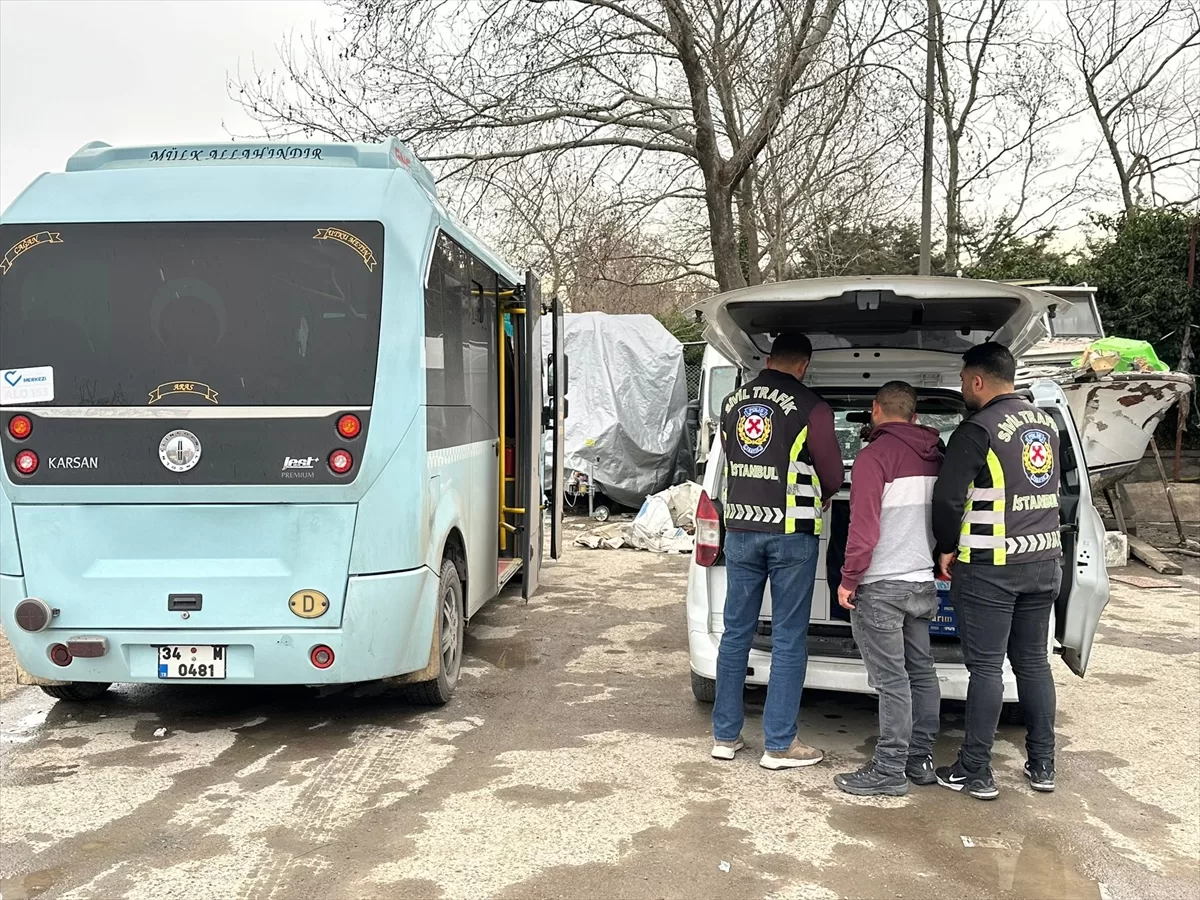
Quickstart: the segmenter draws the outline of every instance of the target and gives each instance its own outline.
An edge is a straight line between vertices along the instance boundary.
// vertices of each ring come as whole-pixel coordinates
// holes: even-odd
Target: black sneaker
[[[873,760],[855,772],[834,776],[834,783],[842,790],[855,796],[905,796],[908,792],[908,779],[903,775],[885,773],[878,769]]]
[[[1055,770],[1053,761],[1037,761],[1029,760],[1024,767],[1024,773],[1030,781],[1032,789],[1039,792],[1053,792],[1055,788]]]
[[[993,800],[999,795],[990,767],[975,773],[971,773],[963,767],[960,761],[956,761],[952,766],[936,768],[936,781],[942,786],[958,792],[966,791],[970,796],[983,800]]]
[[[910,757],[907,762],[906,769],[906,776],[914,784],[925,786],[934,784],[937,780],[931,755]]]

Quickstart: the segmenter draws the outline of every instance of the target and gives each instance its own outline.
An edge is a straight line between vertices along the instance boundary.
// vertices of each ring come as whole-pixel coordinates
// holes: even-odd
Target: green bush
[[[1116,336],[1145,340],[1151,343],[1162,360],[1175,369],[1180,362],[1184,327],[1192,322],[1192,355],[1200,339],[1200,290],[1195,286],[1189,290],[1187,283],[1190,230],[1195,220],[1177,210],[1148,210],[1115,218],[1101,218],[1096,221],[1108,234],[1092,245],[1089,266],[1092,281],[1097,287],[1097,300],[1107,333]]]
[[[704,323],[696,321],[695,315],[676,310],[655,317],[676,339],[685,344],[692,344],[703,340]],[[685,347],[684,356],[686,365],[698,365],[702,362],[704,347],[699,345]]]

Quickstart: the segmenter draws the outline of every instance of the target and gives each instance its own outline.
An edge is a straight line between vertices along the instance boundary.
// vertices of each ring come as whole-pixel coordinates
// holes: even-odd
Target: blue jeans
[[[713,722],[714,739],[733,742],[741,732],[744,720],[743,694],[751,646],[761,610],[765,586],[770,578],[772,597],[772,644],[771,665],[763,722],[766,751],[785,752],[795,739],[802,691],[807,665],[807,638],[820,539],[810,534],[772,534],[729,530],[724,545],[727,580],[723,633],[719,647]]]

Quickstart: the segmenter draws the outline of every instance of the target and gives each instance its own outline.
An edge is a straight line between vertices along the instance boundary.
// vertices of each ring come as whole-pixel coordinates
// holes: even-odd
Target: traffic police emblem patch
[[[737,439],[742,450],[750,458],[758,457],[765,451],[770,442],[772,431],[772,409],[761,405],[748,405],[740,408],[737,426]]]
[[[1049,434],[1039,429],[1029,429],[1022,434],[1022,459],[1025,473],[1030,483],[1039,488],[1045,486],[1052,477],[1054,463]]]

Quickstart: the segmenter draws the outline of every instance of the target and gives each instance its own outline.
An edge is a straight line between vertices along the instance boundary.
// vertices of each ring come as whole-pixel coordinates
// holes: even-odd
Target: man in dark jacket
[[[838,596],[840,605],[850,610],[854,637],[867,670],[869,683],[879,694],[879,740],[872,760],[855,772],[835,776],[835,785],[852,795],[907,795],[909,780],[926,785],[935,783],[931,749],[939,727],[940,691],[930,647],[929,628],[938,605],[934,577],[930,501],[942,459],[941,437],[935,429],[916,424],[917,391],[905,382],[892,381],[879,388],[872,407],[872,431],[867,445],[854,460],[850,498],[850,525]]]
[[[712,757],[731,760],[742,747],[743,695],[748,660],[768,579],[771,585],[772,651],[763,723],[765,750],[759,764],[768,769],[784,769],[817,764],[824,754],[796,738],[796,724],[807,663],[807,638],[824,505],[843,485],[844,469],[830,406],[801,383],[811,356],[811,344],[805,336],[784,334],[775,339],[764,372],[725,399],[722,410],[721,433],[726,462],[724,484],[726,591],[723,632],[718,653]]]
[[[965,352],[961,377],[964,402],[971,413],[952,434],[933,496],[933,529],[942,573],[952,574],[951,596],[969,674],[965,734],[956,764],[936,770],[940,785],[988,801],[999,794],[989,765],[1003,698],[1002,668],[1006,653],[1011,664],[1027,728],[1025,773],[1035,791],[1054,791],[1055,689],[1049,663],[1049,619],[1062,579],[1059,495],[1060,455],[1058,428],[1052,417],[1014,392],[1016,361],[1004,346],[990,341]]]

